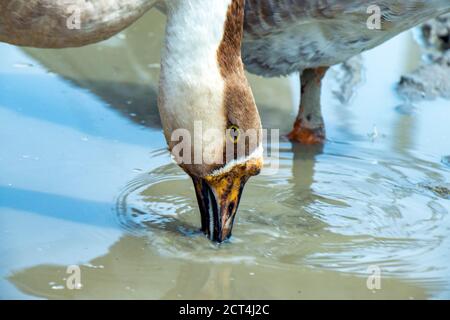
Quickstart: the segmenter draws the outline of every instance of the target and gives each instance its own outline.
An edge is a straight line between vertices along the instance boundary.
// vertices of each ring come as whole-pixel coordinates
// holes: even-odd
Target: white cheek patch
[[[216,170],[215,170],[208,175],[212,177],[222,175],[230,171],[236,166],[243,164],[248,161],[254,159],[261,159],[263,156],[263,149],[262,145],[259,145],[249,156],[236,159],[229,162],[223,167]]]

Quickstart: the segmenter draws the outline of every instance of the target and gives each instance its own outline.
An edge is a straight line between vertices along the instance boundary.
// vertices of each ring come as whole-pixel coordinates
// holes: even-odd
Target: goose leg
[[[301,100],[298,114],[291,132],[286,136],[292,141],[308,145],[324,143],[325,138],[325,129],[321,109],[320,99],[321,91],[321,82],[329,67],[319,67],[321,68],[306,69],[300,74],[301,86]]]

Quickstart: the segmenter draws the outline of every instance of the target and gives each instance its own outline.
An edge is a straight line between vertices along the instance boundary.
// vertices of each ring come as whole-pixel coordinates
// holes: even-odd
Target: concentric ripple
[[[377,264],[388,274],[438,284],[448,277],[449,248],[450,201],[435,190],[444,190],[450,175],[444,165],[406,155],[386,158],[381,150],[329,143],[324,150],[283,145],[280,155],[280,168],[275,175],[261,175],[250,180],[244,192],[237,218],[232,240],[219,246],[212,243],[199,232],[200,218],[191,181],[175,164],[169,164],[139,176],[125,187],[117,201],[117,213],[122,225],[129,231],[148,238],[149,247],[162,255],[202,261],[221,262],[225,261],[263,263],[273,265],[282,264],[305,265],[317,268],[324,268],[354,273],[365,273],[369,265]]]

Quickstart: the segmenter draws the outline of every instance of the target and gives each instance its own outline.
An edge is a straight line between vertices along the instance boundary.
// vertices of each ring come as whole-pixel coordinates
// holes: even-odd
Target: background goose
[[[315,143],[324,140],[323,122],[320,110],[320,82],[328,66],[345,60],[353,55],[378,45],[398,33],[432,17],[450,11],[449,1],[384,1],[379,4],[382,15],[382,30],[371,30],[367,28],[369,2],[343,1],[273,1],[251,0],[243,1],[214,1],[205,6],[205,1],[126,1],[88,2],[71,0],[63,1],[14,1],[0,0],[0,40],[16,44],[43,47],[57,47],[78,46],[102,40],[125,28],[155,4],[168,15],[167,38],[163,52],[159,106],[166,137],[172,150],[170,135],[175,128],[184,128],[193,133],[193,123],[199,119],[204,125],[225,130],[231,126],[236,126],[243,130],[261,130],[258,113],[249,87],[244,76],[240,53],[243,27],[242,58],[250,72],[271,76],[285,75],[295,71],[301,71],[302,98],[299,114],[289,138],[306,143]],[[208,141],[201,137],[203,148],[202,153],[206,164],[182,165],[194,180],[202,216],[202,228],[213,240],[222,241],[229,236],[243,186],[251,175],[258,173],[262,163],[260,142],[240,157],[235,157],[224,165],[220,160],[224,153],[224,139]],[[67,19],[72,13],[68,7],[77,4],[82,23],[80,29],[67,29]]]

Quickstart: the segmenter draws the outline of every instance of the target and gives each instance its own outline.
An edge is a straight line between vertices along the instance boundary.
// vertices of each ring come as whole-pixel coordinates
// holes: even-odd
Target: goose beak
[[[260,169],[260,162],[258,166],[252,165],[244,164],[222,174],[202,178],[196,177],[192,177],[194,184],[198,203],[201,215],[202,231],[214,242],[220,243],[230,238],[235,217],[243,190],[246,183],[250,177],[259,173]]]
[[[224,176],[222,178],[213,180],[201,178],[193,178],[197,199],[201,215],[202,227],[202,231],[208,236],[210,240],[220,243],[228,239],[231,235],[234,220],[244,186],[248,178],[232,178]]]

